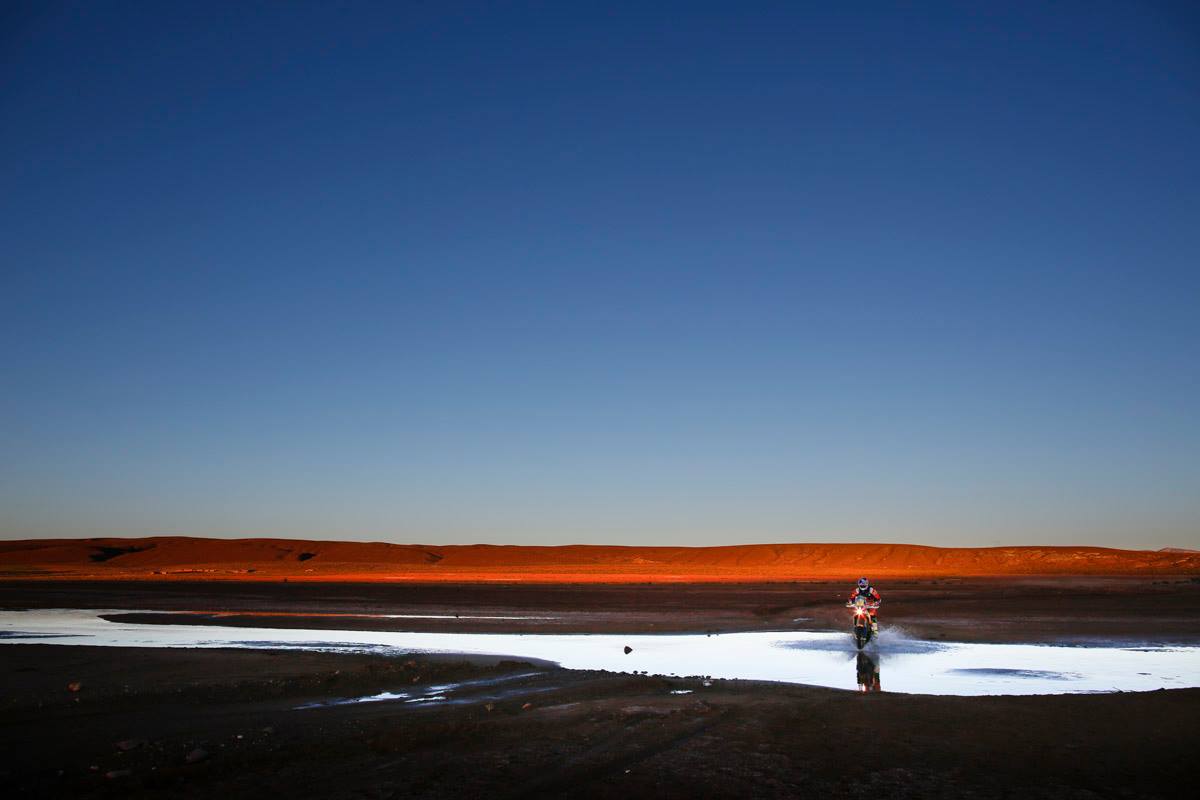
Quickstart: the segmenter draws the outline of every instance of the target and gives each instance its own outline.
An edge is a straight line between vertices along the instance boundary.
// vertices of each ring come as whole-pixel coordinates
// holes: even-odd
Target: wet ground
[[[0,609],[45,608],[203,610],[222,615],[216,621],[233,626],[516,633],[618,633],[775,631],[796,628],[842,632],[847,624],[842,603],[851,590],[850,582],[664,585],[384,584],[220,583],[34,583],[0,580]],[[1044,642],[1077,641],[1200,644],[1200,578],[1051,578],[901,580],[878,585],[885,598],[880,618],[918,638],[970,642]],[[198,617],[176,623],[212,624],[213,620]]]
[[[933,641],[915,638],[888,627],[860,654],[848,632],[791,631],[706,634],[524,634],[379,631],[186,625],[172,623],[190,614],[61,609],[0,612],[0,644],[49,643],[118,647],[236,647],[403,654],[422,652],[459,653],[543,661],[574,669],[747,680],[767,680],[849,689],[859,687],[863,670],[870,670],[872,687],[907,693],[969,695],[1120,691],[1142,691],[1200,686],[1200,646],[1074,644],[1070,646]],[[403,695],[402,702],[434,702],[430,698]],[[216,624],[225,621],[207,614],[200,616]]]

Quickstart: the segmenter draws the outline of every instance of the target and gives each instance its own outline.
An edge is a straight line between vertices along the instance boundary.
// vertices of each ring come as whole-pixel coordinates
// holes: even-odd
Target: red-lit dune
[[[154,537],[137,539],[35,540],[0,542],[0,578],[36,580],[189,580],[436,581],[596,582],[772,581],[854,577],[861,573],[877,577],[918,576],[1147,575],[1200,575],[1200,553],[1172,550],[1142,551],[1089,547],[1026,547],[950,548],[888,544],[785,544],[712,547],[524,546],[468,545],[445,546],[268,539],[227,540],[180,537]]]

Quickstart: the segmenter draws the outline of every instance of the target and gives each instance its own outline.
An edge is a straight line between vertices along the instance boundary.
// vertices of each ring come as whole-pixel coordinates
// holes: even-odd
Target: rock
[[[115,747],[121,751],[129,751],[143,747],[147,745],[147,740],[135,738],[136,739],[128,739],[119,741],[115,743]]]
[[[195,748],[186,755],[185,760],[186,763],[198,763],[205,760],[209,757],[209,753],[201,748]]]
[[[267,726],[263,728],[262,727],[261,732],[268,735],[275,733],[275,728],[272,726]]]
[[[629,654],[632,652],[632,648],[630,646],[626,645],[624,648],[624,652],[625,654]]]
[[[533,708],[533,704],[529,702],[527,702],[522,705],[522,710],[529,710]]]
[[[120,769],[118,770],[111,770],[105,773],[105,779],[116,779],[130,776],[133,774],[131,769]]]
[[[67,690],[70,692],[79,692],[83,687],[82,681],[72,681],[67,684]]]

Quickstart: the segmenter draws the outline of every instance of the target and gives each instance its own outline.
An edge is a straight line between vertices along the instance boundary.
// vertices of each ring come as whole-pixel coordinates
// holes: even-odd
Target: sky
[[[234,3],[5,3],[0,24],[0,538],[139,535],[268,536],[448,543],[707,545],[789,541],[908,542],[938,545],[1083,544],[1144,548],[1200,545],[1200,14],[1194,3],[1073,3]]]

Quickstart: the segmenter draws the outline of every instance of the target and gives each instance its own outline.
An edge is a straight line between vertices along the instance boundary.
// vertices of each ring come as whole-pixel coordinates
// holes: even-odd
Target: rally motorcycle
[[[855,600],[846,604],[848,608],[852,609],[855,641],[857,648],[861,650],[869,642],[873,635],[871,616],[870,612],[879,608],[879,603],[869,604],[865,597],[857,597]]]

